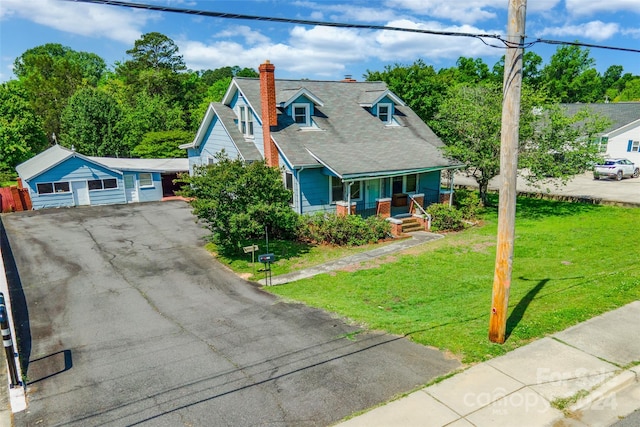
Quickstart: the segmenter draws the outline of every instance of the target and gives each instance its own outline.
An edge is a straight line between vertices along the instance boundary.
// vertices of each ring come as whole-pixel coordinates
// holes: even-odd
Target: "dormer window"
[[[379,103],[377,109],[377,115],[380,120],[384,123],[387,124],[391,124],[392,122],[392,104],[388,103]]]
[[[309,104],[303,103],[305,104],[292,104],[292,112],[294,121],[301,127],[311,127],[310,111]]]
[[[242,104],[239,108],[238,117],[238,121],[239,129],[245,137],[253,137],[254,133],[253,115],[248,107]]]

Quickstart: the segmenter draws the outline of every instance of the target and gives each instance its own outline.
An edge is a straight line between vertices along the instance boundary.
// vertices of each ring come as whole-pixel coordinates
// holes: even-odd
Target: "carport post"
[[[2,330],[2,337],[9,371],[10,375],[11,385],[12,388],[20,385],[18,377],[11,331],[8,320],[8,315],[5,304],[4,295],[0,292],[0,326]]]

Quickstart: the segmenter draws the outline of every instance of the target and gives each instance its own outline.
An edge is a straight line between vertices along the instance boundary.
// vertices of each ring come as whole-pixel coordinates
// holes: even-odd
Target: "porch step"
[[[399,218],[402,222],[402,231],[403,233],[407,233],[415,231],[419,231],[424,230],[422,226],[416,218],[410,217],[402,217],[404,218]]]

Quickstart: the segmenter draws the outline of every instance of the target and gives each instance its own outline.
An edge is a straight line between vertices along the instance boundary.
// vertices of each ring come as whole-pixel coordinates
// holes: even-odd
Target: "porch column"
[[[378,198],[380,199],[376,199],[376,215],[381,217],[382,218],[389,218],[391,215],[391,203],[392,199],[390,198]]]
[[[343,201],[339,201],[337,202],[336,203],[336,213],[338,216],[355,215],[356,213],[356,202],[351,202],[350,204],[347,202]],[[349,204],[351,208],[350,210],[349,208]]]

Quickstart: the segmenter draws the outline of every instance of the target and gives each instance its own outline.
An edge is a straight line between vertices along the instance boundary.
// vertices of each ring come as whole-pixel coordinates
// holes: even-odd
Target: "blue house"
[[[232,158],[238,157],[247,162],[266,160],[267,164],[281,169],[285,186],[293,192],[292,208],[301,214],[319,211],[334,211],[349,213],[392,215],[409,212],[414,200],[423,207],[441,200],[441,172],[463,166],[446,158],[441,152],[442,142],[424,122],[396,95],[382,82],[357,82],[351,78],[340,81],[286,80],[275,79],[275,66],[267,61],[259,67],[260,79],[234,77],[221,103],[211,103],[193,141],[180,147],[188,150],[190,172],[194,173],[194,167],[214,163],[215,154],[223,150]]]
[[[188,171],[188,159],[123,159],[85,156],[58,144],[15,167],[23,187],[28,189],[34,209],[88,205],[98,205],[153,201],[161,200],[165,196],[173,194],[172,181],[178,173]]]

